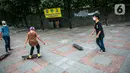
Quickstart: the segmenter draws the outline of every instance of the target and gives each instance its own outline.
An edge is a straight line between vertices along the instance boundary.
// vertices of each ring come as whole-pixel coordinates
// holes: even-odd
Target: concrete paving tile
[[[6,72],[4,68],[0,68],[0,73],[6,73]]]
[[[93,63],[101,64],[107,66],[109,66],[110,65],[112,61],[111,58],[108,57],[103,55],[97,55],[99,56],[95,56],[92,60]]]
[[[18,67],[19,71],[22,72],[22,73],[32,69],[34,67],[38,66],[38,64],[32,61],[29,61],[29,60],[23,64],[19,66]]]

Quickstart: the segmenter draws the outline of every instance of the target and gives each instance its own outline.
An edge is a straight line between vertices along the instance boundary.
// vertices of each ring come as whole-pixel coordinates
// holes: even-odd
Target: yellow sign
[[[53,8],[49,9],[44,9],[44,13],[46,18],[55,18],[62,17],[61,10],[60,8]]]

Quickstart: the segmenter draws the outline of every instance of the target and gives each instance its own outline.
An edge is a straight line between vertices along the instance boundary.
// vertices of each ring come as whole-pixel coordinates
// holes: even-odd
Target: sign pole
[[[71,16],[71,0],[67,0],[68,7],[67,5],[68,9],[68,12],[69,24],[70,29],[72,29]]]

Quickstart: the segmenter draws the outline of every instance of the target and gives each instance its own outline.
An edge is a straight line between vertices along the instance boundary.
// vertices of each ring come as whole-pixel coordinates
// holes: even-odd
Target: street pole
[[[71,3],[72,0],[67,0],[67,8],[68,12],[69,24],[69,28],[72,29],[71,16],[71,5],[72,1]]]
[[[108,8],[107,4],[108,6],[107,0],[105,0],[105,10],[104,8],[105,12],[105,23],[107,27],[108,25],[108,10],[107,6]]]

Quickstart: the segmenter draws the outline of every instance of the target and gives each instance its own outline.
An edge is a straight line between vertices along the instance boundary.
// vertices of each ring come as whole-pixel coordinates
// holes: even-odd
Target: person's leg
[[[31,48],[29,58],[32,58],[33,53],[34,49],[34,46],[31,46]]]
[[[8,44],[7,37],[5,36],[3,36],[3,38],[5,42],[5,47],[7,53],[8,51]]]
[[[36,46],[37,49],[37,53],[40,54],[40,45],[38,43]]]
[[[37,50],[37,54],[39,58],[40,55],[40,45],[38,43],[36,46]]]
[[[103,43],[103,38],[100,40],[101,44],[101,48],[103,52],[105,52],[104,41]]]
[[[100,47],[101,50],[101,45],[100,40],[98,37],[96,40],[97,45]]]
[[[8,38],[8,46],[9,50],[12,50],[10,46],[10,35]]]

